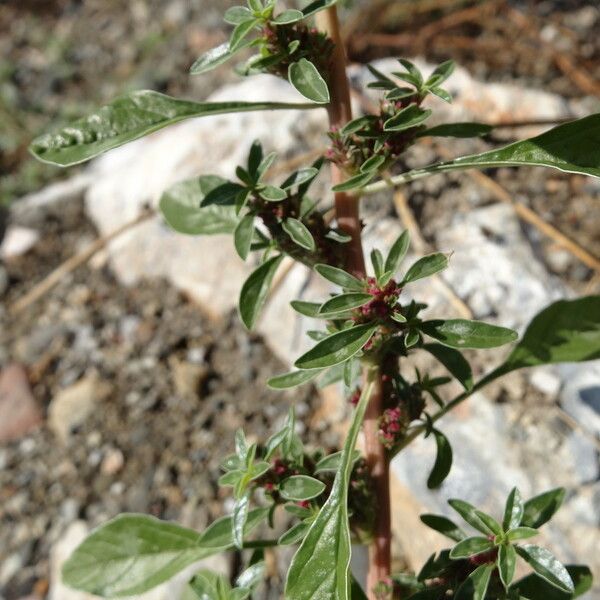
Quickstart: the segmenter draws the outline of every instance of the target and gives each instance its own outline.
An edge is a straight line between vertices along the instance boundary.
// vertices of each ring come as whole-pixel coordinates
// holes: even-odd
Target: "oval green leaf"
[[[313,370],[301,370],[288,373],[273,377],[267,381],[267,385],[272,388],[280,390],[283,389],[288,389],[302,385],[316,378],[323,370],[318,369]]]
[[[456,524],[445,516],[432,514],[424,514],[419,517],[423,523],[436,531],[457,542],[464,540],[467,536],[465,532]]]
[[[450,552],[450,558],[455,559],[462,559],[477,555],[491,550],[494,546],[492,541],[485,537],[474,536],[476,537],[470,537],[460,541],[454,546]]]
[[[312,252],[316,249],[314,238],[306,226],[299,220],[294,218],[288,217],[283,221],[282,226],[283,229],[292,240],[296,244],[301,247]]]
[[[334,297],[322,304],[319,310],[319,316],[324,318],[333,316],[362,306],[370,302],[373,298],[370,294],[359,292],[351,292],[349,293],[341,294]]]
[[[514,578],[516,563],[516,551],[513,546],[504,544],[499,547],[498,558],[497,562],[500,578],[506,590]]]
[[[329,281],[347,289],[355,291],[364,291],[365,285],[360,279],[341,269],[323,264],[319,264],[315,266],[315,270],[323,277]]]
[[[532,498],[526,501],[523,508],[523,515],[519,525],[536,529],[550,520],[562,505],[566,494],[565,488],[555,488]]]
[[[415,262],[409,269],[403,279],[403,284],[415,281],[422,278],[428,277],[447,268],[448,264],[448,256],[442,253],[435,253],[423,257]]]
[[[461,319],[443,321],[439,320],[422,322],[421,329],[427,335],[436,339],[445,345],[455,348],[470,348],[481,349],[498,347],[516,340],[518,336],[516,332],[510,329],[481,322]]]
[[[62,575],[64,583],[70,587],[103,597],[137,596],[172,578],[176,574],[192,563],[232,547],[232,517],[225,517],[216,521],[201,535],[195,531],[145,515],[123,514],[108,522],[96,530],[78,546],[63,566]],[[268,514],[268,509],[257,509],[249,513],[245,529],[246,534],[256,527]],[[135,562],[136,568],[130,569]]]
[[[255,216],[249,214],[242,218],[238,224],[234,232],[234,244],[238,254],[242,260],[246,260],[249,254],[254,234],[254,224]]]
[[[30,146],[31,153],[41,161],[60,166],[70,166],[84,162],[102,153],[186,119],[235,112],[316,107],[316,105],[263,102],[235,102],[201,103],[173,98],[154,91],[145,90],[135,92],[117,99],[95,112],[53,133],[44,135],[34,140]]]
[[[457,591],[453,600],[483,600],[485,599],[491,576],[495,568],[495,564],[485,564],[480,566],[470,574]]]
[[[385,273],[390,271],[396,273],[410,246],[410,235],[408,230],[405,230],[396,240],[392,246],[386,260],[384,269]]]
[[[366,324],[353,327],[334,334],[324,339],[309,351],[303,355],[295,362],[295,366],[300,369],[308,369],[323,368],[335,365],[344,362],[359,352],[372,336],[379,325]]]
[[[503,530],[507,531],[516,527],[521,523],[524,508],[520,492],[516,486],[511,491],[506,501],[503,519]]]
[[[574,584],[566,568],[555,558],[551,552],[544,548],[535,545],[515,546],[518,553],[532,568],[542,578],[555,587],[566,593],[572,593],[574,590]]]
[[[458,350],[439,344],[429,343],[422,345],[423,349],[433,355],[463,386],[465,390],[469,390],[473,388],[473,377],[471,368],[469,364],[463,356]]]
[[[225,180],[216,176],[203,176],[181,182],[173,186],[162,194],[159,204],[159,208],[169,226],[177,232],[189,235],[232,233],[236,228],[238,220],[233,207],[221,206],[210,206],[200,208],[202,201],[211,190],[224,184]]]
[[[292,63],[289,68],[288,75],[289,81],[297,90],[301,94],[308,99],[318,103],[324,104],[329,103],[330,99],[329,91],[325,81],[314,64],[303,57],[300,61]]]
[[[286,500],[299,501],[309,500],[322,494],[326,487],[324,483],[315,478],[303,475],[290,476],[282,482],[279,489],[281,494]]]
[[[433,432],[435,438],[437,451],[434,465],[427,481],[427,485],[430,490],[440,486],[448,475],[451,469],[453,457],[452,449],[448,440],[444,434],[435,428]]]
[[[472,505],[465,501],[457,499],[449,499],[448,504],[470,525],[479,531],[487,535],[494,535],[494,533],[480,518],[477,513],[478,513],[477,509]]]
[[[258,267],[249,277],[244,284],[240,293],[239,308],[241,319],[248,329],[252,329],[265,302],[268,292],[270,286],[276,271],[284,256],[279,255],[268,260]]]

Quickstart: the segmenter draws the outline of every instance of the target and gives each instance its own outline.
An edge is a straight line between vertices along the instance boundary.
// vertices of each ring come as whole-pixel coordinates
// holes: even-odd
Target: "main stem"
[[[391,569],[391,518],[389,484],[389,462],[384,448],[378,438],[378,420],[383,410],[383,398],[380,372],[377,377],[374,391],[367,408],[363,425],[366,459],[375,488],[378,504],[375,514],[374,539],[369,549],[369,566],[367,578],[367,593],[370,600],[375,600],[373,589],[381,582],[388,579]],[[341,127],[352,119],[352,114],[349,85],[346,73],[346,59],[339,24],[336,7],[331,7],[317,15],[319,29],[326,32],[335,45],[333,53],[331,76],[329,83],[331,101],[328,110],[331,127]],[[335,208],[338,227],[350,235],[352,239],[347,246],[346,268],[358,277],[366,277],[365,263],[361,237],[362,227],[359,211],[359,198],[339,191],[335,196]],[[340,183],[344,180],[344,175],[336,165],[331,165],[333,185]]]

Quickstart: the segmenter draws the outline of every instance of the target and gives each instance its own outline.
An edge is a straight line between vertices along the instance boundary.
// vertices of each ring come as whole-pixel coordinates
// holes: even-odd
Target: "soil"
[[[265,388],[266,379],[284,369],[259,339],[245,331],[235,315],[223,322],[209,321],[194,304],[161,281],[145,281],[129,289],[119,286],[106,266],[83,268],[64,281],[24,316],[14,320],[4,313],[0,322],[0,345],[4,350],[3,362],[13,360],[26,365],[33,393],[45,414],[56,393],[94,372],[98,386],[108,386],[109,394],[98,399],[91,416],[62,443],[47,425],[32,435],[0,447],[0,563],[16,555],[21,567],[1,593],[6,600],[18,598],[43,586],[48,577],[48,556],[52,545],[71,521],[80,517],[94,526],[123,511],[149,513],[161,518],[176,520],[200,530],[222,513],[226,491],[217,487],[220,460],[233,451],[233,432],[242,426],[251,439],[264,441],[286,417],[289,407],[286,397]],[[28,255],[7,264],[11,287],[5,298],[7,305],[95,233],[83,213],[82,201],[64,205],[48,216],[43,238]],[[316,394],[308,387],[293,396],[300,421],[313,413]],[[308,444],[336,439],[310,427],[304,436]]]

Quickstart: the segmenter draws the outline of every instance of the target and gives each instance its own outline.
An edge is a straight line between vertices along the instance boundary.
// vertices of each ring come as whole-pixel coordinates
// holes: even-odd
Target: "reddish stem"
[[[376,585],[389,577],[391,569],[391,519],[389,485],[389,462],[384,448],[378,438],[378,420],[383,411],[383,398],[380,374],[375,389],[367,408],[363,426],[365,441],[366,460],[375,486],[378,503],[374,531],[374,540],[369,549],[369,566],[367,580],[367,591],[369,600],[376,600],[373,591]],[[328,108],[330,125],[341,127],[352,119],[349,85],[346,73],[346,60],[343,43],[341,38],[336,8],[332,7],[318,14],[318,25],[321,30],[326,32],[335,45],[332,60],[331,77],[329,83],[331,102]],[[335,196],[336,219],[340,228],[351,236],[352,240],[347,246],[346,268],[359,277],[366,277],[365,263],[361,237],[362,227],[359,211],[359,198],[339,191]],[[344,180],[344,175],[336,165],[332,165],[332,180],[334,185]]]

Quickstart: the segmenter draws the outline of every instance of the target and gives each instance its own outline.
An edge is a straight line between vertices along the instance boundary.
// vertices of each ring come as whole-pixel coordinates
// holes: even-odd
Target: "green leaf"
[[[567,570],[548,550],[535,545],[515,546],[517,552],[534,570],[538,575],[552,585],[565,592],[570,593],[574,592],[574,584]]]
[[[251,19],[241,22],[235,27],[229,42],[229,47],[231,52],[236,52],[242,45],[245,39],[252,30],[258,25],[259,21],[252,17]]]
[[[295,362],[295,366],[300,369],[308,369],[323,368],[335,365],[344,362],[359,352],[372,336],[379,325],[367,324],[352,327],[329,336],[320,342],[310,350],[303,355]]]
[[[537,529],[528,527],[516,527],[508,531],[506,536],[509,541],[513,542],[534,537],[540,533]]]
[[[315,318],[319,318],[320,316],[319,312],[322,304],[312,302],[296,300],[290,303],[291,307],[297,312],[305,316]]]
[[[230,7],[225,13],[223,17],[225,21],[230,24],[235,25],[253,18],[253,14],[248,8],[241,6]]]
[[[239,184],[225,180],[224,179],[220,185],[215,185],[211,190],[207,192],[201,203],[202,207],[215,205],[220,206],[235,206],[238,195],[246,189]]]
[[[329,281],[334,283],[346,289],[363,292],[365,288],[365,284],[361,280],[341,269],[323,264],[317,264],[314,269],[323,277]]]
[[[438,97],[448,103],[452,103],[452,97],[447,91],[442,88],[436,87],[434,87],[429,90],[430,92]]]
[[[498,347],[516,340],[518,336],[516,332],[510,329],[481,322],[461,319],[455,319],[444,321],[440,320],[423,322],[420,329],[429,336],[436,339],[445,345],[456,348],[475,348],[481,349]]]
[[[323,472],[336,471],[340,469],[342,458],[342,453],[343,452],[339,451],[324,457],[316,464],[314,472],[316,474]],[[359,459],[361,455],[359,451],[355,450],[352,457],[352,462],[353,464]]]
[[[386,272],[390,271],[396,273],[410,246],[410,235],[408,230],[405,230],[397,239],[392,246],[385,263],[384,271]]]
[[[446,137],[465,138],[480,137],[488,134],[493,130],[492,126],[480,123],[468,122],[460,122],[458,123],[442,124],[427,129],[418,133],[416,137]]]
[[[355,133],[366,127],[370,126],[377,122],[377,118],[373,115],[366,115],[354,119],[350,121],[345,125],[344,125],[340,131],[341,134],[345,136]],[[370,67],[368,64],[367,66],[369,69]]]
[[[350,178],[343,182],[332,187],[333,192],[344,192],[363,187],[376,176],[377,172],[375,171],[369,171],[365,173],[360,173]]]
[[[313,167],[307,167],[309,168],[300,169],[292,174],[282,183],[280,187],[286,190],[293,187],[301,185],[305,183],[313,180],[318,174],[319,170]]]
[[[314,370],[301,370],[288,373],[273,377],[267,381],[267,385],[272,388],[280,390],[292,388],[306,383],[317,377],[322,371],[321,369],[316,369]]]
[[[460,541],[454,546],[450,552],[450,558],[455,559],[459,559],[468,558],[491,550],[494,546],[492,541],[485,537],[474,536],[476,537],[470,537]]]
[[[264,102],[235,102],[201,103],[176,99],[157,92],[145,90],[135,92],[117,99],[96,112],[65,127],[54,133],[43,135],[32,142],[30,150],[35,157],[44,162],[61,166],[70,166],[84,162],[102,153],[149,134],[165,127],[190,118],[236,112],[299,108],[307,108],[311,105]]]
[[[259,181],[272,166],[277,158],[277,152],[271,152],[261,160],[256,170],[256,177]]]
[[[427,526],[453,540],[458,542],[465,539],[467,536],[465,532],[456,524],[445,516],[432,514],[424,514],[420,516],[421,521]]]
[[[418,87],[423,83],[423,78],[421,73],[419,69],[408,59],[400,58],[399,62],[406,70]],[[398,76],[403,76],[406,74],[400,73],[394,73]]]
[[[281,535],[278,540],[278,545],[290,545],[295,544],[303,540],[310,527],[310,524],[306,522],[299,522],[294,525],[286,532]]]
[[[231,600],[231,586],[224,576],[203,569],[196,574],[188,584],[183,596],[183,600],[187,600],[187,598],[192,598],[196,600]]]
[[[491,575],[495,567],[493,564],[485,564],[480,566],[474,571],[467,578],[457,591],[453,600],[484,600],[488,587]]]
[[[259,192],[260,196],[265,200],[271,202],[279,202],[284,200],[288,197],[286,191],[282,189],[275,186],[269,185],[265,185]]]
[[[535,316],[528,326],[522,338],[502,365],[484,378],[486,383],[516,369],[560,362],[582,362],[600,358],[600,296],[589,296],[573,300],[560,300],[550,305]]]
[[[373,267],[377,281],[380,281],[381,277],[384,273],[384,261],[382,253],[377,249],[373,249],[370,256]]]
[[[404,284],[415,281],[422,278],[428,277],[447,268],[448,264],[448,256],[442,253],[434,253],[423,257],[415,262],[409,269],[405,275],[402,283]]]
[[[316,497],[323,493],[326,487],[324,483],[315,478],[303,475],[297,475],[286,478],[280,485],[280,493],[286,500],[301,501],[308,500]]]
[[[516,564],[516,549],[512,546],[503,544],[499,547],[497,563],[501,580],[505,588],[508,588],[514,576]]]
[[[417,171],[405,173],[402,179],[426,176],[434,173],[461,169],[512,166],[537,166],[554,168],[561,171],[600,177],[600,112],[554,128],[547,132],[530,139],[513,143],[500,149],[463,157],[427,167]]]
[[[351,552],[351,544],[347,506],[349,481],[352,468],[352,456],[365,411],[373,390],[372,379],[365,387],[355,411],[352,423],[342,451],[341,467],[337,474],[329,497],[323,506],[293,559],[288,573],[285,592],[285,600],[348,600],[349,586],[349,568]]]
[[[455,64],[453,60],[447,60],[439,65],[433,72],[428,79],[426,83],[427,86],[437,86],[445,81],[450,77],[453,72],[455,68]]]
[[[232,49],[229,41],[228,41],[210,50],[198,58],[193,64],[190,69],[190,74],[195,75],[201,74],[209,71],[226,62],[237,53],[251,45],[252,41],[245,41],[236,48]]]
[[[240,294],[239,307],[241,319],[248,329],[252,329],[264,304],[272,281],[276,271],[283,259],[282,255],[271,258],[258,267],[248,278],[244,284]]]
[[[477,509],[476,508],[475,513],[480,519],[488,528],[496,536],[501,536],[503,532],[502,526],[492,517],[486,513]]]
[[[451,445],[445,435],[437,429],[433,429],[433,433],[436,441],[437,452],[434,465],[427,481],[427,485],[429,489],[433,489],[439,487],[450,472],[453,457]]]
[[[370,302],[373,298],[370,294],[359,292],[350,292],[335,296],[321,305],[318,313],[320,317],[330,317],[362,306]]]
[[[246,493],[245,495],[237,500],[234,507],[232,518],[232,529],[234,545],[237,549],[242,549],[243,545],[243,540],[246,523],[248,517],[250,497],[249,493]]]
[[[288,217],[283,221],[282,226],[283,229],[292,240],[299,246],[312,252],[315,251],[316,247],[314,239],[307,227],[299,220],[294,218]]]
[[[254,234],[254,224],[255,216],[249,214],[242,218],[235,229],[234,236],[234,244],[238,254],[242,260],[246,260],[249,254]]]
[[[237,577],[235,582],[237,587],[241,588],[245,588],[249,590],[254,590],[263,580],[265,576],[266,567],[264,559],[260,555],[258,559],[252,558],[250,566],[246,569]]]
[[[561,506],[564,500],[566,493],[565,488],[555,488],[532,498],[526,501],[524,505],[522,519],[519,525],[536,529],[540,527],[551,519]]]
[[[273,21],[274,23],[279,25],[284,24],[289,24],[294,23],[303,19],[304,15],[302,11],[297,10],[293,9],[288,9],[279,14]]]
[[[222,185],[226,181],[216,176],[203,176],[181,182],[173,186],[162,194],[159,205],[160,210],[169,226],[177,232],[190,235],[232,233],[237,226],[238,220],[233,207],[217,206],[212,206],[200,208],[202,201],[211,190]]]
[[[123,514],[108,522],[94,531],[76,549],[63,566],[62,575],[64,583],[70,587],[103,597],[111,598],[141,594],[170,579],[177,573],[192,563],[227,549],[233,545],[231,517],[227,517],[217,520],[201,535],[194,531],[145,515]],[[245,531],[247,534],[266,517],[268,509],[258,509],[250,512]]]
[[[432,114],[432,110],[425,110],[413,104],[401,110],[384,123],[384,131],[392,131],[396,132],[405,130],[421,124]]]
[[[467,391],[473,388],[473,377],[471,368],[469,364],[460,352],[452,348],[439,344],[433,343],[423,344],[422,348],[435,357],[463,386]]]
[[[307,5],[302,11],[305,18],[325,9],[335,5],[340,0],[315,0]]]
[[[506,501],[503,522],[503,530],[507,531],[520,525],[523,514],[524,508],[520,492],[516,486],[511,491]]]
[[[477,513],[478,513],[477,509],[469,503],[465,501],[457,499],[449,499],[448,503],[466,522],[479,531],[487,535],[494,535],[494,533],[481,519]]]
[[[452,569],[455,567],[455,563],[450,558],[450,550],[443,550],[438,554],[431,555],[422,568],[418,575],[418,580],[422,582],[427,580],[436,578],[444,575],[448,569]]]
[[[360,171],[365,172],[378,171],[383,164],[385,163],[386,159],[384,156],[378,155],[374,155],[364,162],[360,167]]]
[[[251,146],[248,159],[247,166],[247,171],[254,181],[258,180],[258,170],[261,163],[263,159],[263,150],[261,142],[258,140],[254,140]]]
[[[579,565],[567,565],[566,568],[574,584],[574,593],[569,593],[563,592],[547,582],[535,573],[530,574],[522,579],[517,581],[511,586],[511,590],[517,590],[521,598],[525,598],[529,600],[570,600],[581,596],[591,589],[593,582],[593,576],[590,570],[587,566]]]
[[[302,59],[291,64],[288,71],[288,77],[290,82],[296,89],[301,94],[308,99],[318,103],[325,104],[330,102],[329,90],[325,81],[314,64],[303,57]]]

